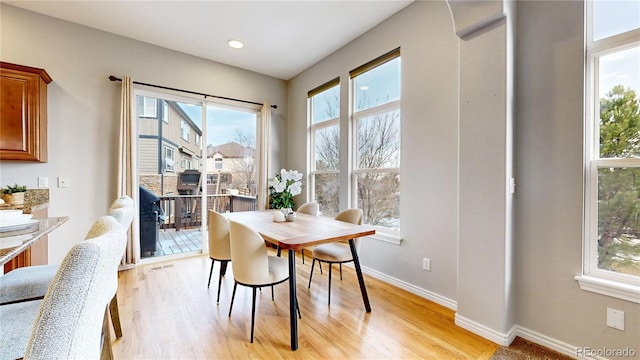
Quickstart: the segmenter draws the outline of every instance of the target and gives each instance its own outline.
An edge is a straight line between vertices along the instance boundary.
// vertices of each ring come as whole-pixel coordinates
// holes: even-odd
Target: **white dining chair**
[[[332,268],[332,264],[338,263],[340,266],[340,278],[342,281],[342,264],[353,261],[353,257],[348,242],[336,242],[319,245],[313,248],[313,258],[308,287],[310,289],[313,273],[314,266],[317,260],[319,265],[323,262],[327,263],[329,268],[328,279],[328,305],[330,305],[331,291]],[[360,225],[362,223],[363,213],[361,209],[357,208],[343,210],[334,217],[337,220]],[[358,239],[354,239],[357,249]]]
[[[9,304],[42,299],[45,295],[59,267],[58,265],[37,265],[17,268],[0,277],[0,305],[4,306]],[[128,229],[135,215],[135,205],[133,200],[128,196],[124,195],[115,200],[109,207],[108,214],[116,220],[123,228]],[[111,321],[117,338],[121,337],[122,333],[117,302],[117,297],[115,294],[110,304]]]
[[[19,358],[32,359],[96,359],[101,357],[101,347],[107,347],[110,356],[109,331],[103,332],[108,304],[117,289],[117,271],[126,243],[126,234],[122,226],[111,216],[103,216],[96,221],[86,238],[72,247],[59,267],[43,299],[0,306],[0,359],[15,359]]]
[[[219,305],[220,297],[220,292],[222,280],[222,276],[225,275],[228,264],[231,260],[231,256],[229,234],[229,222],[224,216],[212,210],[209,210],[208,223],[208,232],[209,254],[211,260],[210,275],[209,273],[208,288],[210,286],[215,260],[220,262],[218,281],[217,302]]]
[[[300,206],[295,212],[307,214],[314,216],[318,216],[319,214],[319,204],[315,202],[308,202],[301,205]],[[305,256],[304,252],[305,248],[301,249],[302,263],[305,264]]]
[[[231,316],[236,290],[238,284],[252,288],[252,308],[251,331],[251,343],[253,343],[254,335],[255,311],[256,293],[258,288],[272,286],[272,302],[274,299],[273,290],[273,286],[284,282],[289,279],[288,260],[275,256],[269,256],[266,247],[264,246],[265,242],[261,235],[254,230],[238,222],[230,221],[229,229],[230,239],[231,258],[233,269],[234,281],[234,285],[229,312],[229,317]],[[296,305],[300,319],[301,315],[296,299]]]

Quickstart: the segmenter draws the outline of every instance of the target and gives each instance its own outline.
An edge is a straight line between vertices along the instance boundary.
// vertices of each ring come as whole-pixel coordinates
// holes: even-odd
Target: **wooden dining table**
[[[325,243],[340,241],[348,241],[350,247],[357,276],[366,312],[372,312],[368,297],[354,239],[375,234],[375,229],[369,225],[358,225],[336,220],[332,218],[298,213],[294,222],[274,222],[274,212],[280,210],[268,210],[266,211],[252,211],[228,213],[224,214],[229,220],[241,223],[255,230],[267,241],[278,246],[281,250],[288,250],[289,284],[290,310],[290,325],[291,349],[295,351],[298,347],[298,332],[296,310],[296,283],[295,254],[296,250]]]

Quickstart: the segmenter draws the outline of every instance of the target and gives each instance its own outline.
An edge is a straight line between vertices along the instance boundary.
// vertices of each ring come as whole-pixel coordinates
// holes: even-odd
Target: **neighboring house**
[[[207,169],[211,169],[207,174],[207,184],[216,184],[218,177],[221,179],[218,191],[230,189],[234,189],[243,194],[251,195],[255,195],[255,178],[256,174],[255,163],[255,148],[248,146],[244,146],[236,142],[229,142],[225,144],[215,146],[211,145],[207,146]]]
[[[202,131],[175,101],[167,101],[149,97],[137,96],[137,111],[139,167],[140,182],[158,195],[176,193],[176,182],[177,174],[190,169],[201,170],[201,153],[200,148],[202,137]]]

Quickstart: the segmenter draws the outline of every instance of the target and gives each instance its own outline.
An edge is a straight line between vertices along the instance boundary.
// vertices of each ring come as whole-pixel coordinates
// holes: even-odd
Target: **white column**
[[[513,171],[513,116],[512,112],[513,92],[513,25],[514,3],[505,1],[471,1],[449,0],[448,4],[453,18],[456,34],[459,38],[459,226],[458,253],[458,284],[456,324],[500,344],[507,345],[513,340],[514,334],[512,275],[512,203],[511,182]]]

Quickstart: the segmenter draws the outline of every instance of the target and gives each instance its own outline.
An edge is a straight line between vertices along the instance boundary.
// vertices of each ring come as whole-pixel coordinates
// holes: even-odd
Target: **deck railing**
[[[165,221],[161,225],[161,229],[174,228],[178,230],[185,228],[199,227],[202,223],[202,214],[200,206],[201,202],[201,195],[175,195],[173,196],[164,196],[160,197],[160,204],[165,216]],[[221,213],[228,212],[251,211],[256,209],[256,197],[241,195],[207,195],[207,208]]]

